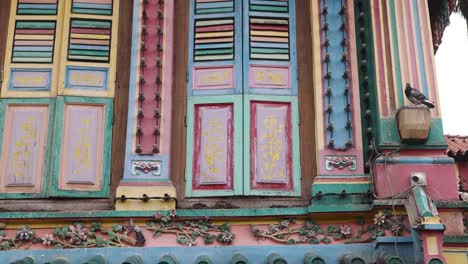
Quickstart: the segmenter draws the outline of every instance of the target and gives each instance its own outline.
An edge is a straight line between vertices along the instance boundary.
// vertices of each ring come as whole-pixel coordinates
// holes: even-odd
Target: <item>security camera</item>
[[[410,176],[411,182],[411,186],[426,186],[427,182],[426,181],[426,173],[420,172],[412,172]]]

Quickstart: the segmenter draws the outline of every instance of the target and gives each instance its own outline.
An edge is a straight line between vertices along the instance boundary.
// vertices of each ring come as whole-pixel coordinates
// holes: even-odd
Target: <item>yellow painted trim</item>
[[[234,32],[232,31],[228,32],[222,32],[198,33],[195,34],[195,38],[213,37],[223,37],[227,36],[231,37],[234,36]]]
[[[127,200],[123,202],[118,199],[115,203],[115,211],[145,211],[168,210],[175,209],[175,201],[151,200],[145,202],[140,200]],[[162,197],[166,194],[168,194],[172,197],[176,197],[176,190],[174,186],[118,186],[116,192],[116,197],[119,197],[123,195],[127,197],[141,197],[141,194],[146,194],[151,197],[152,196],[157,196]]]
[[[71,36],[72,38],[89,39],[107,40],[111,39],[109,38],[111,37],[107,35],[89,34],[84,34],[72,33]]]
[[[382,95],[381,89],[379,89],[379,85],[381,77],[379,73],[380,66],[381,68],[383,64],[382,62],[381,64],[381,59],[378,55],[379,50],[376,48],[374,49],[375,67],[376,76],[377,90],[377,96],[378,101],[379,103],[380,102]],[[379,30],[381,31],[381,28],[377,28],[376,22],[375,20],[375,16],[371,16],[372,23],[372,27],[374,31]],[[377,37],[373,37],[373,47],[377,47]],[[374,1],[370,1],[370,8],[371,10],[375,10]],[[382,115],[382,104],[378,103],[379,113]],[[381,9],[380,6],[377,8]]]
[[[121,0],[114,0],[113,5],[114,3],[113,10],[113,15],[101,15],[83,14],[79,14],[68,12],[70,18],[79,18],[95,20],[110,20],[111,18],[112,17],[118,14],[118,5],[116,10],[116,8],[115,8],[117,3],[115,3]],[[70,4],[70,9],[66,9],[68,10],[71,10],[71,2]],[[66,2],[70,2],[72,1],[68,1]]]
[[[441,224],[441,221],[439,217],[423,217],[421,220],[421,224]]]
[[[394,67],[390,67],[390,70],[387,69],[386,73],[387,72],[390,74],[393,81],[395,93],[394,99],[396,107],[397,106],[399,106],[398,93],[397,88],[398,90],[397,80],[395,72]],[[390,55],[391,65],[395,65],[395,49],[398,47],[395,47],[393,42],[392,39],[389,40],[390,50]],[[389,32],[393,32],[393,31],[390,20],[388,24]],[[387,2],[387,11],[390,12],[391,8],[390,9],[390,4],[391,3]],[[390,34],[389,38],[394,38],[393,37],[393,34]],[[388,14],[389,19],[390,18],[390,14]]]
[[[421,15],[422,19],[420,22],[421,26],[427,27],[428,35],[424,37],[423,41],[424,45],[423,46],[425,50],[429,49],[428,51],[429,57],[425,57],[425,62],[426,70],[428,81],[428,85],[429,97],[436,102],[435,111],[431,111],[432,116],[440,116],[441,114],[439,100],[439,96],[437,76],[436,72],[435,63],[435,59],[433,45],[432,46],[433,41],[431,31],[428,3],[425,1],[418,1],[418,4],[420,4],[420,12],[424,13]],[[434,87],[435,94],[431,93],[431,87]],[[433,66],[429,68],[429,60]],[[429,80],[432,76],[432,80],[430,83]]]
[[[353,118],[356,125],[354,127],[354,138],[355,146],[358,150],[362,149],[362,131],[361,120],[361,106],[360,102],[359,93],[351,93],[353,102],[353,106],[355,110],[351,113],[355,116]],[[350,72],[352,76],[350,80],[352,86],[354,90],[359,90],[359,78],[357,56],[352,56],[349,61],[350,67],[351,68]],[[347,7],[349,28],[354,29],[355,27],[354,4],[352,0],[347,0]],[[357,54],[356,41],[356,34],[354,30],[350,30],[348,36],[350,39],[349,54]]]
[[[67,226],[76,221],[77,220],[70,219],[69,221],[59,220],[52,220],[52,219],[45,222],[30,222],[30,220],[18,221],[7,223],[6,230],[15,230],[22,226],[26,224],[30,227],[34,229],[43,229],[54,228],[58,226]],[[222,224],[228,222],[233,226],[267,225],[274,224],[278,224],[279,218],[261,218],[263,219],[243,220],[216,220],[211,222],[217,225]],[[123,217],[122,218],[114,219],[108,218],[103,220],[97,219],[80,219],[81,222],[83,222],[87,225],[91,224],[92,222],[99,221],[103,227],[108,228],[112,227],[115,224],[124,224],[127,218]],[[314,220],[314,223],[320,225],[355,224],[357,218],[349,217],[337,219],[322,219]],[[149,217],[142,219],[134,219],[134,224],[141,226],[145,226],[146,222]],[[301,218],[296,220],[296,225],[303,225],[305,219]],[[176,222],[177,221],[182,219],[175,218]]]
[[[286,32],[268,31],[265,31],[251,30],[250,33],[253,36],[275,36],[288,37],[290,33]]]
[[[12,14],[17,18],[15,19],[20,20],[44,20],[45,17],[47,17],[46,21],[47,20],[51,20],[52,17],[54,19],[52,20],[57,20],[60,13],[60,8],[58,5],[57,11],[57,15],[17,15],[15,16],[16,12],[17,0],[11,0],[16,2],[14,3],[12,1],[12,5],[13,13],[9,13]],[[61,4],[59,0],[59,5]]]
[[[468,264],[468,253],[466,252],[443,252],[443,254],[448,264]]]
[[[415,33],[418,30],[422,30],[420,29],[416,29],[414,22],[415,14],[415,10],[413,3],[413,1],[409,1],[410,9],[410,25],[414,33],[413,32],[414,35],[412,36],[415,41],[411,44],[413,45],[416,52],[413,55],[414,59],[416,62],[416,67],[417,79],[420,87],[418,88],[422,90],[423,88],[421,76],[421,64],[420,66],[418,47],[416,39],[417,39]],[[423,45],[424,47],[424,42]]]
[[[406,35],[402,31],[403,26],[401,25],[402,17],[401,18],[402,5],[401,7],[402,2],[400,1],[395,1],[395,9],[397,29],[398,43],[398,49],[400,52],[400,69],[402,83],[402,87],[406,86],[405,85],[405,82],[410,82],[412,83],[411,79],[411,75],[409,72],[409,66],[407,60],[408,56],[407,52],[408,53],[407,49],[404,49],[403,37],[404,38],[406,39]],[[404,100],[404,104],[410,104],[405,95],[403,99]]]
[[[385,26],[388,32],[392,32],[390,27],[389,18],[389,10],[388,1],[379,1],[380,6],[379,9],[381,21],[381,28],[380,28],[382,39],[381,43],[383,56],[382,57],[382,65],[384,69],[383,71],[384,73],[383,79],[385,86],[385,92],[387,96],[382,100],[386,101],[387,108],[387,112],[390,114],[392,110],[390,106],[391,106],[390,101],[390,89],[393,89],[393,87],[389,87],[388,76],[393,69],[393,67],[388,67],[387,57],[387,53],[389,52],[386,48],[387,42],[391,42],[390,35],[385,34]],[[384,10],[383,5],[387,5],[386,10],[386,14],[384,14]],[[381,88],[377,86],[379,91]],[[381,103],[378,104],[381,105]]]
[[[143,23],[139,23],[138,34],[138,45],[137,56],[136,61],[139,62],[141,61],[141,49],[140,51],[141,46],[142,24]],[[130,89],[136,89],[139,93],[139,89],[138,82],[140,74],[140,66],[139,64],[137,68],[136,66],[135,83],[137,84],[136,87],[130,87]],[[136,96],[135,95],[133,104],[133,109],[128,108],[130,109],[128,110],[133,112],[136,116],[136,114],[138,110],[138,97]],[[139,17],[138,21],[141,21],[142,17],[143,8],[143,4],[141,0],[136,0],[134,1],[139,1],[139,11],[140,9]],[[132,150],[136,150],[136,142],[135,137],[132,137]],[[137,124],[135,123],[130,123],[127,125],[132,125],[135,129]],[[160,138],[165,138],[162,134]],[[164,38],[167,34],[163,34]],[[165,130],[161,129],[160,128],[161,132]],[[132,83],[131,79],[129,83]],[[131,105],[129,102],[129,106]],[[161,153],[163,153],[162,150]],[[168,31],[163,31],[166,32]],[[163,62],[164,64],[164,59]],[[160,97],[163,98],[165,97]]]
[[[165,98],[165,90],[172,91],[171,87],[165,89],[166,85],[166,80],[165,76],[166,76],[165,72],[172,69],[166,69],[167,52],[162,52],[162,60],[161,81],[160,90],[161,98]],[[174,28],[171,33],[169,33],[168,27],[170,22],[169,20],[174,16],[174,12],[169,15],[167,8],[164,8],[164,14],[163,16],[166,21],[164,21],[164,32],[167,32],[163,36],[162,42],[163,48],[166,43],[167,39],[167,34],[171,34],[173,34]],[[164,132],[165,132],[166,118],[160,118],[160,129],[161,133],[159,138],[162,139],[167,138]],[[159,146],[160,148],[160,153],[170,153],[170,143],[167,151],[164,144],[160,142]],[[161,110],[163,113],[168,110],[165,107],[164,102],[161,102]],[[138,50],[141,46],[141,40],[139,36],[138,43]],[[140,61],[140,51],[138,51],[138,56],[137,61]],[[174,45],[175,40],[173,35],[172,38],[172,44]],[[139,76],[139,71],[140,67],[138,67],[137,76]],[[143,8],[140,8],[141,12],[142,13]],[[171,22],[175,22],[173,18]],[[171,50],[175,50],[173,46]],[[162,49],[168,49],[168,47]],[[169,120],[170,123],[173,120]],[[135,149],[135,145],[134,147],[131,149]],[[137,106],[139,104],[134,105]],[[135,111],[137,111],[136,107]]]
[[[333,181],[319,182],[316,181],[315,180],[314,185],[327,184],[334,184],[332,183],[339,184],[343,184],[343,181]],[[346,185],[353,184],[368,184],[371,182],[369,181],[357,181],[355,182],[346,182]]]
[[[118,45],[119,11],[119,0],[113,0],[113,16],[101,15],[95,15],[75,14],[71,13],[71,1],[66,1],[65,8],[66,12],[65,13],[63,36],[63,49],[61,52],[61,59],[60,76],[58,88],[58,94],[65,95],[104,97],[113,98],[115,94],[116,69]],[[81,62],[67,61],[68,55],[68,50],[70,27],[70,21],[73,18],[106,20],[112,20],[112,27],[110,39],[111,39],[111,47],[109,56],[110,60],[109,62]],[[66,66],[80,66],[87,67],[91,66],[100,67],[109,67],[108,75],[107,91],[94,91],[74,89],[66,89],[65,84]],[[109,39],[108,36],[93,35],[93,38],[104,39]],[[82,34],[71,34],[74,36],[87,38],[90,35]]]
[[[318,157],[320,157],[318,151],[324,148],[324,136],[322,126],[323,128],[323,111],[322,96],[323,92],[322,75],[321,45],[320,34],[320,26],[318,4],[318,0],[310,0],[311,17],[312,39],[312,53],[313,69],[312,73],[313,77],[313,86],[315,90],[315,105],[315,110],[316,114],[315,117],[316,123],[315,127],[316,141],[317,148],[316,149],[316,155],[317,159],[315,162],[317,163],[317,167],[320,167]]]
[[[24,35],[16,34],[14,37],[15,40],[54,40],[54,36],[52,35]]]
[[[433,236],[428,236],[426,242],[427,250],[428,250],[427,254],[430,255],[438,255],[439,251],[437,240],[437,237]]]
[[[407,54],[406,58],[406,62],[408,76],[407,77],[408,81],[412,84],[414,83],[413,77],[413,73],[411,59],[410,57],[414,56],[416,54],[411,54],[410,48],[409,37],[409,33],[407,27],[406,28],[407,22],[407,18],[403,12],[404,9],[405,11],[405,7],[403,5],[404,1],[397,1],[400,5],[399,11],[401,12],[401,18],[403,22],[403,24],[396,28],[404,29],[403,30],[404,38],[406,54]]]

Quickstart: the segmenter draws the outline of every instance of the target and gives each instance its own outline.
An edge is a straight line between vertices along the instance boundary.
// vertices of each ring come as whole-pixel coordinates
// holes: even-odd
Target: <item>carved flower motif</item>
[[[5,237],[1,236],[0,237],[0,242],[2,242]]]
[[[226,244],[231,244],[234,238],[234,234],[232,232],[228,231],[225,231],[220,234],[220,238],[221,242],[225,243]]]
[[[280,230],[281,229],[284,229],[288,227],[290,223],[290,221],[288,220],[282,220],[279,225]]]
[[[383,225],[385,223],[386,217],[383,213],[379,213],[374,216],[374,224],[378,225],[379,226]]]
[[[317,234],[318,233],[314,230],[309,230],[311,231],[307,231],[306,236],[306,237],[311,238],[316,236]]]
[[[173,218],[177,216],[177,213],[175,209],[172,209],[169,214],[170,217]]]
[[[155,212],[154,218],[157,220],[161,220],[163,218],[163,214],[159,212],[157,212],[156,214]]]
[[[392,223],[391,230],[393,234],[397,235],[397,236],[401,234],[402,232],[403,231],[401,226],[397,223]]]
[[[270,234],[274,234],[278,232],[280,229],[281,228],[277,225],[271,224],[270,226],[269,224],[268,231]]]
[[[53,235],[51,234],[47,234],[43,237],[41,237],[41,238],[43,245],[47,245],[45,246],[51,245],[51,244],[54,239]]]
[[[350,227],[346,225],[342,225],[340,228],[340,232],[343,236],[348,237],[350,237],[352,232],[352,231],[351,227]]]
[[[23,241],[27,241],[32,239],[34,234],[34,232],[28,227],[30,226],[21,226],[18,230],[16,235],[16,239]]]
[[[125,223],[125,225],[123,227],[124,231],[128,232],[129,233],[133,231],[135,227],[135,226],[132,219],[128,219]]]
[[[77,224],[76,226],[70,225],[69,227],[69,231],[67,235],[70,237],[70,243],[78,245],[87,240],[88,236],[87,235],[87,230],[86,228],[82,228],[81,224]]]

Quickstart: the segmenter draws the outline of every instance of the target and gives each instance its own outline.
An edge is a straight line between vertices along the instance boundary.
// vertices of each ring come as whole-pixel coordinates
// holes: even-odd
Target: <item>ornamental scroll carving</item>
[[[337,169],[342,170],[347,168],[348,170],[353,171],[357,169],[357,160],[356,156],[326,156],[325,159],[325,167],[327,171],[333,171],[331,170]]]

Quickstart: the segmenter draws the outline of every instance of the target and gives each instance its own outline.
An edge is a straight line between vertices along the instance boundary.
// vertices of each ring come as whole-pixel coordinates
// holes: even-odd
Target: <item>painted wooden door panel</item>
[[[191,3],[189,63],[188,98],[189,106],[187,114],[188,123],[186,175],[187,179],[186,196],[251,195],[268,195],[291,196],[300,195],[300,176],[298,142],[297,88],[294,1],[249,0],[221,1],[192,0]],[[231,132],[232,121],[236,128]]]
[[[233,195],[240,193],[239,186],[242,180],[234,175],[241,173],[242,160],[239,155],[242,155],[242,138],[241,125],[242,111],[240,98],[233,101],[232,98],[225,96],[221,97],[215,96],[208,98],[201,97],[189,99],[189,111],[194,112],[189,114],[187,122],[189,134],[188,132],[187,153],[187,182],[186,191],[188,196],[210,196]]]
[[[3,133],[0,139],[1,152],[0,163],[0,197],[5,198],[27,198],[42,197],[43,186],[46,181],[45,174],[49,168],[49,159],[47,158],[51,137],[51,123],[54,106],[53,100],[47,99],[10,99],[1,101],[0,129],[3,125]]]
[[[51,187],[51,195],[86,197],[104,197],[108,194],[110,151],[111,125],[112,111],[112,100],[100,98],[59,97],[58,100],[55,130],[53,180]]]
[[[299,161],[297,99],[296,97],[286,96],[248,96],[244,101],[245,110],[244,117],[244,178],[248,178],[244,183],[244,194],[251,195],[300,196],[300,165]]]

